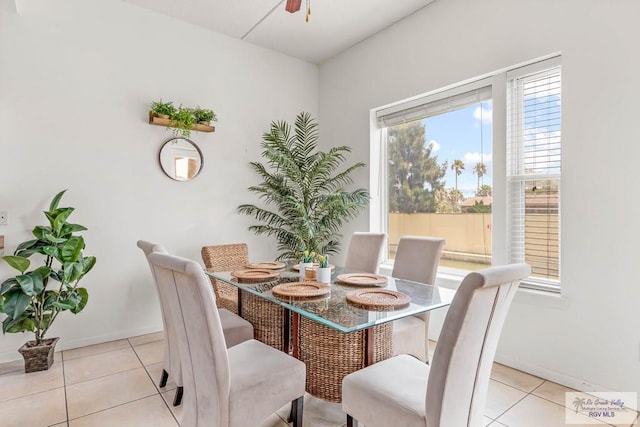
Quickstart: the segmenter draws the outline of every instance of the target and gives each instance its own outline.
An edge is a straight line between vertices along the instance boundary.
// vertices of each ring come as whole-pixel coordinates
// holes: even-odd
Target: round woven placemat
[[[246,269],[244,270],[238,270],[231,272],[231,276],[235,277],[240,283],[244,283],[263,282],[272,280],[278,276],[280,272],[266,269]]]
[[[286,265],[284,263],[275,261],[270,261],[272,262],[266,261],[268,262],[259,262],[251,263],[247,265],[247,268],[252,269],[257,269],[276,270],[280,270],[284,269]]]
[[[316,297],[325,295],[331,292],[331,287],[322,283],[312,282],[291,282],[278,285],[272,288],[272,293],[277,296],[300,298]]]
[[[300,267],[300,265],[298,264],[296,264],[292,266],[292,269],[296,271],[299,271]],[[319,266],[319,263],[313,263],[313,264],[312,268],[316,268],[316,270]],[[330,264],[327,266],[333,270],[335,267],[335,265],[331,264]]]
[[[379,309],[393,309],[406,307],[410,302],[411,300],[409,296],[400,292],[383,289],[361,289],[347,292],[346,299],[350,302],[364,308]]]
[[[387,278],[376,274],[364,273],[350,273],[348,274],[341,274],[336,277],[337,280],[343,283],[351,285],[367,286],[378,285],[382,285],[387,283]]]

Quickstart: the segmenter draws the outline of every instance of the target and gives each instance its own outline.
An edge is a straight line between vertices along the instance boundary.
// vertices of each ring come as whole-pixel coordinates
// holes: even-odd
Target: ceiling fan
[[[301,7],[302,0],[287,0],[285,9],[287,12],[294,13],[299,11]],[[307,11],[306,16],[306,22],[309,22],[309,18],[311,14],[310,1],[311,0],[306,0]]]

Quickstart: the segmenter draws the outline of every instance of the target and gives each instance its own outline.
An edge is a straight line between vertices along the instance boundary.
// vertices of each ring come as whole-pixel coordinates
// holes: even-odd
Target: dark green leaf
[[[49,211],[53,211],[53,210],[57,209],[59,203],[66,190],[63,190],[56,195],[51,202],[49,209]]]
[[[65,209],[61,209],[60,213],[56,216],[52,226],[54,231],[56,234],[60,234],[61,231],[64,224],[66,223],[67,219],[74,210],[74,208],[63,208]]]
[[[32,301],[30,295],[26,295],[21,291],[13,291],[5,294],[5,300],[3,306],[3,312],[10,317],[14,319],[20,318]]]
[[[32,232],[35,237],[41,240],[45,240],[46,239],[45,235],[50,235],[52,232],[52,228],[47,226],[38,226],[34,227],[33,232]]]
[[[13,278],[9,278],[4,281],[0,287],[0,295],[3,295],[17,286],[19,286],[17,281],[15,277]]]
[[[43,253],[47,255],[57,259],[59,258],[59,248],[56,246],[44,246],[42,249]]]
[[[65,262],[74,262],[78,261],[81,251],[84,247],[84,239],[79,236],[73,236],[68,239],[63,245],[60,250],[60,258]]]
[[[52,303],[51,305],[59,310],[70,310],[75,307],[75,305],[74,301],[70,301],[69,300],[65,301],[57,301]]]
[[[16,250],[14,251],[18,252],[27,249],[31,248],[37,244],[38,240],[28,240],[30,241],[26,241],[17,246]]]
[[[2,258],[13,268],[23,273],[27,270],[30,264],[30,260],[26,258],[19,256],[15,256],[7,255]]]
[[[82,277],[86,274],[95,266],[96,262],[96,258],[93,256],[88,256],[90,257],[85,257],[83,260],[83,272],[81,277]]]
[[[83,264],[79,262],[72,262],[70,263],[65,263],[63,268],[64,272],[64,281],[67,283],[72,283],[79,279],[83,272]]]
[[[68,236],[75,232],[78,232],[87,230],[87,228],[81,225],[77,224],[70,224],[68,223],[63,225],[60,235],[64,237],[64,236]]]
[[[8,316],[3,322],[3,333],[16,333],[28,331],[29,332],[35,332],[35,325],[32,319],[28,317],[22,317],[18,319],[14,319]]]
[[[77,288],[76,291],[80,299],[78,303],[75,308],[71,310],[74,314],[76,314],[80,312],[84,309],[87,304],[89,296],[87,291],[86,288]]]
[[[23,293],[29,296],[33,296],[37,294],[35,288],[36,286],[34,282],[34,278],[32,274],[25,275],[20,275],[16,276],[16,279],[21,288]]]

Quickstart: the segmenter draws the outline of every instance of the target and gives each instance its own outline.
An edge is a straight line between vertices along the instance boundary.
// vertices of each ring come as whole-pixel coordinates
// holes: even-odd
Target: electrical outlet
[[[6,211],[0,211],[0,225],[8,225],[8,212]]]

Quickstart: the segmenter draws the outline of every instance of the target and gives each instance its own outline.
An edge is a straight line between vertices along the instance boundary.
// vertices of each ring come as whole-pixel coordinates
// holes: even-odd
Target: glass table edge
[[[300,315],[330,327],[343,333],[349,333],[367,329],[379,325],[397,320],[406,317],[416,315],[441,308],[451,306],[455,290],[443,287],[432,285],[427,285],[449,294],[447,301],[443,301],[426,308],[407,314],[406,312],[398,312],[398,316],[391,316],[375,320],[352,327],[346,327],[327,319],[315,315],[284,300],[268,296],[263,292],[257,291],[249,285],[235,282],[229,282],[228,278],[221,275],[229,272],[211,272],[204,268],[205,274],[217,280],[220,280],[243,291],[253,294],[263,299],[274,303]]]

